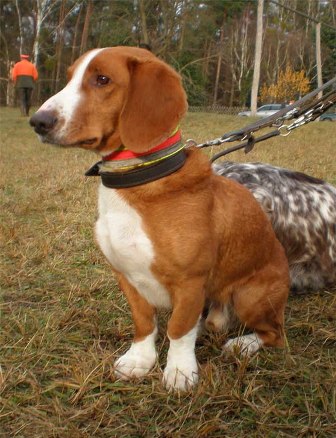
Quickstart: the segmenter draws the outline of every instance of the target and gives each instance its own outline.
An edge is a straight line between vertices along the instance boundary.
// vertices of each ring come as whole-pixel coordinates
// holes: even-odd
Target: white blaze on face
[[[57,117],[62,119],[64,123],[59,134],[63,135],[66,133],[67,127],[80,101],[81,97],[80,90],[85,72],[89,64],[103,49],[96,49],[89,52],[82,60],[74,72],[73,76],[67,85],[61,91],[50,98],[40,107],[39,111],[53,111],[57,113]]]

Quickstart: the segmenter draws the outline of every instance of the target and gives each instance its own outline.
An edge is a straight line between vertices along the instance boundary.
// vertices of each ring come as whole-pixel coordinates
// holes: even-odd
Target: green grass
[[[1,163],[0,176],[1,198],[0,222],[1,226],[1,312],[0,437],[72,437],[325,437],[334,437],[336,428],[336,335],[335,331],[336,293],[331,291],[290,298],[286,313],[288,349],[263,351],[250,360],[222,356],[221,346],[225,340],[223,335],[203,333],[197,343],[197,355],[201,369],[199,385],[190,394],[168,394],[161,385],[162,372],[158,366],[146,379],[124,383],[116,380],[113,374],[113,361],[128,347],[132,337],[132,324],[127,304],[117,287],[111,271],[94,242],[93,227],[96,215],[96,200],[97,178],[84,178],[84,171],[96,161],[95,155],[79,150],[63,150],[40,144],[25,119],[19,116],[19,109],[1,109]],[[240,152],[230,155],[227,159],[243,161],[263,161],[306,172],[336,184],[334,124],[314,122],[293,132],[289,137],[276,139],[256,145],[255,150],[247,156]],[[192,137],[199,142],[218,136],[249,122],[245,119],[220,115],[190,114],[183,124],[184,138]],[[164,367],[167,348],[165,334],[166,314],[160,316],[161,328],[158,342],[160,367]]]

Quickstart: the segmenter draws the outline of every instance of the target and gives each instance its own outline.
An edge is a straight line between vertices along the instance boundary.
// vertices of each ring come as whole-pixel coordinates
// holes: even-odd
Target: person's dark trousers
[[[19,88],[21,114],[28,117],[31,104],[31,96],[33,89],[31,88]]]

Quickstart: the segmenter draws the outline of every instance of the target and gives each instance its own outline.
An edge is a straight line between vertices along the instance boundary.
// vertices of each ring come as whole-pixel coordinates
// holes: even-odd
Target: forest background
[[[80,55],[91,48],[121,45],[134,45],[147,44],[155,54],[169,63],[182,75],[190,105],[249,106],[254,62],[257,10],[257,1],[242,0],[10,0],[1,0],[0,5],[0,104],[8,103],[8,79],[11,65],[19,59],[20,52],[30,54],[39,71],[40,78],[34,101],[38,104],[63,87],[66,81],[66,69]],[[315,23],[305,15],[322,21],[321,36],[323,83],[335,76],[336,62],[336,0],[282,0],[281,4],[289,9],[283,8],[278,1],[265,0],[263,17],[264,25],[260,84],[260,88],[276,84],[280,75],[288,68],[293,72],[301,73],[308,80],[310,89],[316,88]],[[295,9],[302,14],[294,13],[291,9]]]

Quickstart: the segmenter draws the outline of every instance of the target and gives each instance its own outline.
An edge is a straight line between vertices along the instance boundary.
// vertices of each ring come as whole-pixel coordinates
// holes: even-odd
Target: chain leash
[[[287,109],[283,109],[263,121],[249,125],[241,130],[233,131],[215,139],[198,144],[192,139],[188,139],[185,144],[185,147],[192,147],[202,148],[221,145],[228,142],[239,141],[244,142],[217,153],[211,160],[212,162],[223,156],[240,149],[244,149],[246,153],[250,152],[256,143],[279,135],[283,137],[287,136],[294,130],[316,119],[336,103],[336,89],[334,89],[321,98],[314,102],[304,106],[302,104],[314,97],[322,90],[328,87],[336,81],[336,77],[327,83],[297,101]],[[257,131],[266,127],[276,127],[276,129],[264,135],[255,138],[253,134]],[[295,119],[290,125],[284,122]]]

